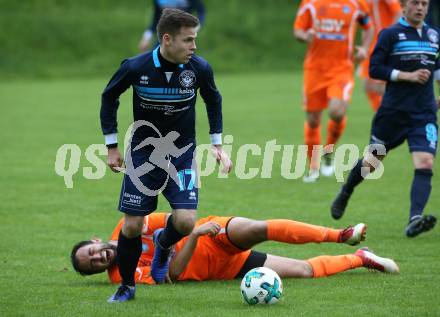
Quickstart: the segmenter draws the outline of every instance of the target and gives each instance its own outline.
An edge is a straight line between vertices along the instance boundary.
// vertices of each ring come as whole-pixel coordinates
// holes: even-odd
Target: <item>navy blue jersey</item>
[[[154,50],[123,61],[120,67],[109,82],[102,95],[102,101],[100,117],[102,130],[105,135],[117,133],[117,111],[119,104],[119,96],[132,85],[133,89],[133,113],[134,121],[145,120],[154,125],[164,137],[170,131],[177,131],[181,136],[176,140],[175,145],[185,145],[195,141],[195,108],[197,92],[200,88],[200,93],[206,104],[210,128],[210,134],[222,133],[222,98],[216,87],[211,66],[202,58],[194,54],[187,64],[180,64],[174,72],[165,72],[159,58],[159,47]],[[135,131],[133,140],[142,140],[148,137],[158,137],[157,130],[144,126]]]
[[[403,17],[398,23],[385,29],[380,32],[376,46],[372,54],[369,71],[371,78],[387,81],[386,91],[383,97],[381,107],[391,108],[396,110],[400,110],[413,113],[422,113],[435,114],[437,110],[433,84],[434,74],[437,70],[436,77],[437,80],[440,68],[439,55],[439,34],[438,30],[425,24],[421,30],[421,35],[419,35],[418,30],[408,24]],[[427,83],[422,85],[415,83],[391,81],[391,75],[394,70],[412,72],[420,69],[427,69],[431,71],[431,76]]]
[[[166,8],[175,8],[189,13],[196,12],[198,17],[201,24],[203,24],[205,19],[205,9],[202,0],[154,0],[154,14],[152,22],[149,28],[153,33],[156,32],[156,28],[162,12]]]

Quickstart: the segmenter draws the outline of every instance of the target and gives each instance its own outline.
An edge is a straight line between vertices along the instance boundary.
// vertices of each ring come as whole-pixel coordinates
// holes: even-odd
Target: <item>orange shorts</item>
[[[199,281],[208,280],[227,280],[234,279],[239,272],[249,256],[251,251],[249,250],[242,250],[232,244],[227,235],[227,225],[233,217],[222,217],[210,216],[199,220],[196,225],[197,226],[212,220],[221,226],[220,233],[213,237],[206,235],[199,238],[196,248],[191,259],[186,268],[179,276],[177,280],[195,280]],[[176,251],[179,251],[188,238],[185,238],[176,245]]]
[[[349,102],[351,99],[352,91],[354,84],[353,75],[351,71],[350,72],[326,73],[321,70],[316,70],[306,69],[304,72],[304,91],[303,95],[304,101],[304,110],[311,112],[324,110],[328,105],[330,99],[340,99]]]

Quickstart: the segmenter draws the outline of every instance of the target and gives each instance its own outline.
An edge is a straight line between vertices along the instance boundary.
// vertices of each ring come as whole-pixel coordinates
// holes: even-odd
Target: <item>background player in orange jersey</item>
[[[341,230],[312,225],[285,219],[277,219],[260,221],[239,217],[227,217],[209,216],[198,221],[196,226],[191,234],[176,244],[174,256],[170,265],[169,275],[171,279],[179,281],[186,280],[227,280],[243,277],[246,272],[253,268],[263,266],[273,269],[282,277],[323,277],[359,267],[366,267],[389,273],[399,273],[399,268],[393,260],[379,257],[366,249],[360,249],[354,254],[335,256],[320,256],[304,261],[262,253],[250,249],[257,244],[269,240],[294,244],[330,242],[356,245],[365,238],[366,224],[361,224]],[[115,260],[117,238],[123,222],[122,218],[114,230],[110,243],[104,243],[98,239],[83,241],[75,245],[71,253],[73,267],[84,276],[107,271],[111,282],[117,283],[121,280]],[[156,284],[150,275],[150,266],[154,251],[152,239],[154,231],[165,226],[169,213],[154,213],[145,217],[142,233],[143,251],[136,272],[136,283]]]
[[[380,31],[385,28],[398,21],[401,14],[401,10],[399,0],[366,0],[368,3],[370,8],[370,12],[375,33],[374,39],[371,44],[369,49],[368,58],[363,61],[359,69],[359,74],[364,82],[364,90],[368,97],[371,107],[375,112],[379,108],[385,88],[385,82],[377,80],[371,79],[368,74],[369,70],[370,56],[373,51],[377,41],[377,37]]]
[[[370,19],[368,6],[365,0],[303,0],[298,11],[294,25],[294,37],[298,40],[307,43],[308,47],[307,53],[304,63],[304,108],[306,112],[306,121],[304,127],[304,136],[305,142],[308,146],[308,156],[310,163],[309,175],[304,178],[304,182],[312,182],[318,180],[321,154],[316,146],[314,151],[312,146],[321,144],[320,124],[322,111],[328,107],[329,117],[330,117],[327,128],[327,138],[324,157],[324,163],[321,169],[321,173],[326,176],[331,176],[334,171],[330,153],[343,132],[346,124],[346,110],[351,97],[354,81],[354,62],[359,62],[365,59],[374,34]],[[361,26],[363,30],[361,46],[354,46],[357,25]]]

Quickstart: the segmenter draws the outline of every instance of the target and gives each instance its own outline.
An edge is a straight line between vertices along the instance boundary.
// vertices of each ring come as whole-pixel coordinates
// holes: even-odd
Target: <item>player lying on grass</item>
[[[263,266],[273,269],[282,277],[323,277],[359,267],[363,267],[389,273],[399,273],[399,267],[393,260],[377,256],[366,248],[359,249],[353,254],[334,256],[321,256],[303,261],[258,252],[250,249],[263,241],[275,241],[296,244],[329,242],[356,245],[365,239],[366,225],[361,224],[343,229],[334,229],[283,219],[259,221],[240,217],[226,217],[210,216],[199,220],[191,234],[175,245],[175,253],[171,261],[169,272],[171,280],[179,281],[186,280],[228,280],[242,277],[250,269]],[[123,223],[122,218],[114,230],[109,242],[105,243],[98,239],[82,241],[75,245],[71,253],[71,258],[74,269],[83,275],[90,275],[107,271],[111,282],[119,283],[121,279],[115,262],[117,238]],[[166,224],[169,214],[165,213],[154,213],[145,217],[142,233],[143,251],[136,272],[136,283],[156,284],[150,275],[150,265],[154,253],[153,234],[155,230],[161,230]]]

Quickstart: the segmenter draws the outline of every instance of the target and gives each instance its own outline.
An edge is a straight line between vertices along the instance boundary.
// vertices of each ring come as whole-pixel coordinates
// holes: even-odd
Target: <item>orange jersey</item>
[[[382,29],[387,27],[394,23],[397,19],[400,14],[401,10],[399,0],[367,0],[369,7],[375,32],[374,38],[370,46],[369,53],[369,57],[373,51],[377,41],[377,37],[379,33]],[[369,61],[368,57],[361,65],[361,76],[365,78],[369,77],[368,75]]]
[[[370,12],[375,30],[376,35],[384,28],[385,28],[396,22],[397,17],[400,15],[400,9],[401,11],[399,0],[367,0],[368,4],[369,4]]]
[[[353,61],[353,49],[357,26],[359,25],[366,30],[372,26],[369,15],[369,9],[365,0],[303,0],[298,11],[294,24],[294,29],[307,31],[312,28],[315,32],[315,37],[311,44],[309,44],[304,64],[304,69],[312,69],[329,71],[333,72],[348,71],[353,71],[354,66]]]
[[[231,244],[226,234],[226,226],[231,217],[222,217],[211,216],[199,219],[196,224],[196,227],[208,221],[214,221],[220,224],[221,228],[221,232],[214,237],[206,235],[199,238],[197,245],[192,257],[184,271],[179,275],[178,280],[212,280],[233,279],[238,273],[250,254],[250,250],[240,250]],[[155,230],[165,227],[168,213],[152,213],[144,218],[144,224],[142,232],[142,253],[135,274],[135,279],[136,283],[151,284],[156,284],[150,275],[150,268],[152,259],[154,255],[154,246],[152,238]],[[117,266],[115,265],[108,270],[108,275],[111,282],[115,283],[119,283],[121,279]],[[123,222],[122,218],[112,233],[111,240],[117,241]],[[185,237],[175,245],[175,250],[177,254],[189,238]]]
[[[234,246],[230,241],[226,233],[226,226],[232,217],[224,217],[211,216],[201,219],[197,222],[196,226],[200,225],[209,221],[213,221],[217,223],[221,226],[220,232],[214,237],[206,235],[202,236],[198,239],[197,246],[193,253],[192,257],[184,271],[179,275],[178,280],[195,280],[199,281],[210,280],[230,280],[235,278],[249,256],[251,251],[249,250],[242,250]],[[176,252],[178,253],[185,243],[188,238],[187,237],[176,243]]]

